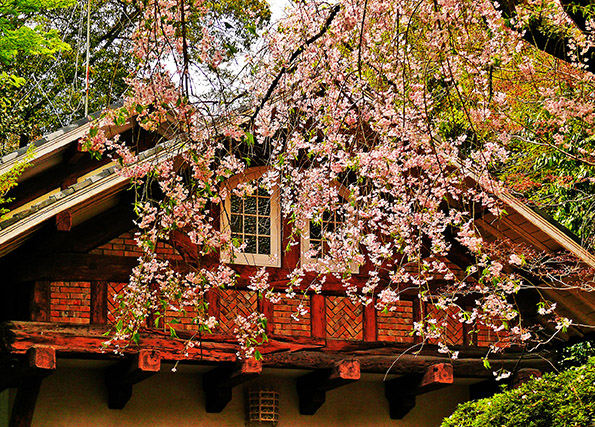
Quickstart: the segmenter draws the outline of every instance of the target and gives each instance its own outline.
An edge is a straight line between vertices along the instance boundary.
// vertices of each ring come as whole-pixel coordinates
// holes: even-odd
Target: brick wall
[[[81,324],[86,324],[90,323],[90,282],[51,282],[50,287],[50,322],[57,322]]]
[[[301,299],[293,299],[283,298],[279,303],[274,304],[273,313],[273,334],[281,336],[294,336],[309,337],[311,333],[310,300],[310,296],[306,295],[302,301],[303,306],[308,312],[304,316],[300,316],[298,321],[292,318],[292,314],[296,313]]]
[[[377,312],[377,336],[379,341],[411,343],[414,341],[414,337],[410,334],[413,329],[413,301],[399,301],[395,304],[396,310],[387,313]]]

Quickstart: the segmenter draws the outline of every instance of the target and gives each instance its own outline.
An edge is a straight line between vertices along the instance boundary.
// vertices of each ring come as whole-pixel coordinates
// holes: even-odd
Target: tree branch
[[[250,121],[253,123],[257,116],[271,96],[273,92],[278,85],[281,78],[287,72],[289,64],[291,64],[304,52],[305,48],[314,43],[326,33],[340,9],[340,4],[336,4],[331,10],[331,12],[320,31],[315,35],[310,38],[293,53],[288,61],[287,65],[283,66],[269,87],[266,94],[263,98],[260,104],[253,114]]]

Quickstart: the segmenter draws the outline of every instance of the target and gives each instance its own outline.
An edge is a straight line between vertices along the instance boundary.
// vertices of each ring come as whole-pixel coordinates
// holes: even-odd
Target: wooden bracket
[[[262,373],[262,363],[252,358],[243,361],[239,364],[223,364],[203,375],[203,387],[206,397],[206,413],[220,413],[231,400],[233,387],[245,382],[258,376]]]
[[[297,379],[297,389],[299,397],[299,410],[301,415],[313,415],[324,403],[326,399],[326,392],[341,386],[351,383],[360,379],[360,362],[357,360],[340,360],[332,369],[316,370]]]
[[[145,349],[140,351],[130,359],[119,362],[111,367],[107,370],[105,379],[108,390],[108,407],[111,409],[123,409],[132,396],[132,391],[133,385],[156,374],[160,370],[161,360],[159,353],[153,350]]]
[[[427,368],[425,374],[415,374],[407,375],[385,382],[385,395],[389,402],[390,414],[390,419],[402,419],[416,406],[416,396],[425,393],[437,390],[452,384],[454,379],[453,374],[453,365],[444,363],[442,364],[435,364]]]
[[[72,212],[68,211],[59,212],[56,216],[56,229],[59,231],[69,231],[72,229],[73,223],[73,219]]]
[[[12,427],[27,427],[31,425],[32,420],[34,413],[37,399],[43,378],[53,373],[56,367],[56,354],[54,349],[50,347],[46,347],[36,346],[29,349],[24,361],[20,363],[15,363],[4,375],[0,375],[0,391],[10,387],[17,387],[17,392],[14,401],[9,425]]]

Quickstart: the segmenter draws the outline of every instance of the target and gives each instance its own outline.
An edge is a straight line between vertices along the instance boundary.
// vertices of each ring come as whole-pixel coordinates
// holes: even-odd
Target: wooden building
[[[309,313],[298,322],[290,317],[296,301],[283,301],[277,304],[259,300],[240,277],[237,288],[211,292],[209,309],[222,321],[213,335],[203,336],[198,346],[184,350],[186,334],[194,334],[189,318],[180,318],[178,340],[159,330],[144,329],[138,346],[123,348],[124,357],[104,350],[103,346],[118,296],[140,254],[134,243],[133,199],[127,179],[117,174],[108,159],[98,162],[80,150],[79,139],[88,132],[91,124],[83,120],[37,141],[32,163],[11,195],[15,198],[8,218],[0,223],[0,259],[2,278],[0,285],[0,425],[73,426],[236,426],[245,424],[249,413],[255,416],[255,395],[267,393],[279,426],[338,425],[434,426],[464,400],[494,392],[493,369],[506,368],[520,378],[528,372],[551,370],[552,353],[524,354],[512,348],[492,359],[492,369],[486,370],[481,359],[494,339],[489,330],[461,324],[449,313],[437,313],[449,323],[449,341],[461,354],[453,361],[427,343],[416,356],[410,350],[419,340],[411,334],[413,323],[434,307],[417,302],[417,293],[405,295],[395,313],[385,314],[352,303],[331,279],[320,294],[304,297]],[[509,239],[549,253],[563,249],[575,254],[586,267],[595,268],[595,258],[564,231],[511,196],[502,195],[508,213],[500,219],[486,215],[478,220],[486,239]],[[238,361],[232,322],[238,313],[248,314],[258,309],[268,315],[269,342],[262,346],[263,361]],[[575,291],[549,292],[547,296],[558,303],[560,314],[573,319],[580,325],[595,325],[595,295]],[[156,161],[168,155],[167,148],[158,149],[154,144],[165,135],[149,135],[130,122],[110,132],[137,146],[142,161]],[[300,245],[279,256],[279,266],[269,269],[281,289],[287,269],[301,260]],[[284,225],[274,206],[270,210],[270,251],[286,247]],[[181,248],[175,244],[159,244],[158,252],[183,268]],[[26,156],[23,149],[0,158],[0,174],[5,172]],[[465,271],[465,254],[461,251],[447,261],[453,270]],[[562,337],[567,340],[587,334],[589,327],[573,326]],[[242,277],[256,268],[239,261],[233,266]],[[364,265],[354,279],[364,282],[367,273]]]

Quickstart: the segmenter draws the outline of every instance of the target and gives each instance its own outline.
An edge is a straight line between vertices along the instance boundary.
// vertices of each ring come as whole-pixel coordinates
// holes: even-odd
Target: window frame
[[[234,252],[233,257],[229,250],[222,250],[220,254],[220,261],[224,263],[252,266],[256,266],[281,267],[281,235],[282,231],[281,226],[280,192],[277,184],[270,195],[270,255],[242,252]],[[222,233],[231,235],[231,197],[233,191],[239,184],[260,179],[263,174],[270,169],[266,166],[250,168],[239,174],[233,176],[224,183],[224,187],[227,191],[227,196],[221,204],[220,225]],[[242,218],[245,222],[245,213]]]

